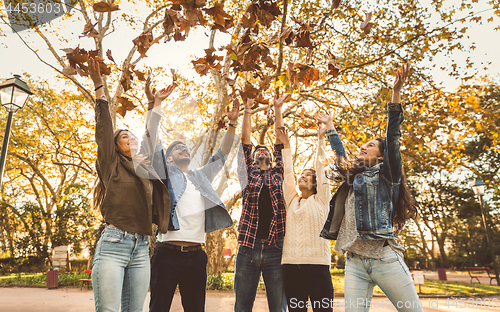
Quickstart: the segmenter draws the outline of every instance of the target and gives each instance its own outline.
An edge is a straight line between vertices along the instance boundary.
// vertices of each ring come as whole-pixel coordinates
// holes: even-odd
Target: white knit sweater
[[[315,166],[317,181],[317,193],[306,199],[301,199],[296,189],[295,181],[293,171],[291,149],[283,149],[284,175],[283,189],[285,202],[287,211],[286,222],[286,229],[282,257],[282,264],[307,264],[330,265],[331,261],[331,253],[328,240],[321,238],[320,233],[326,221],[329,210],[329,203],[331,196],[329,181],[325,176],[323,162],[320,160],[325,158],[325,153],[324,149],[325,141],[323,139],[318,141],[318,147]]]

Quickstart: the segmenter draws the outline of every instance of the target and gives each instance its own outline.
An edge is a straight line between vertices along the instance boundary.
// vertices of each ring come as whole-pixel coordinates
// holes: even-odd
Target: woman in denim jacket
[[[401,138],[400,125],[403,120],[403,112],[400,102],[400,92],[408,76],[409,64],[405,64],[397,73],[394,84],[392,102],[388,104],[388,122],[386,138],[371,140],[362,146],[356,161],[352,163],[347,162],[343,145],[333,126],[331,115],[319,114],[315,118],[326,125],[328,139],[337,159],[334,167],[337,174],[335,179],[344,181],[330,201],[330,212],[320,236],[336,241],[335,250],[346,254],[345,281],[344,287],[347,312],[365,312],[374,305],[371,301],[374,286],[378,285],[398,311],[423,311],[410,272],[403,259],[404,249],[398,242],[394,232],[402,229],[409,214],[415,210],[406,184],[402,167],[399,138]]]

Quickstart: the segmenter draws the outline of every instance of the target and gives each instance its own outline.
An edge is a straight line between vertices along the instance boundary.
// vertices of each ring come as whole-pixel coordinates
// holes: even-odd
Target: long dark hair
[[[93,208],[97,210],[98,208],[100,211],[102,204],[103,200],[106,192],[105,187],[99,174],[98,172],[98,177],[96,180],[94,189],[93,194]],[[117,144],[117,140],[122,131],[129,131],[125,129],[119,129],[114,132],[114,140],[115,148]]]
[[[400,184],[399,192],[394,211],[394,227],[397,235],[403,229],[406,222],[410,217],[416,213],[416,208],[408,186],[404,168],[401,168],[402,172]],[[334,163],[329,168],[333,174],[327,174],[327,177],[337,182],[342,182],[346,181],[349,185],[353,185],[354,179],[360,174],[364,172],[367,168],[364,164],[358,161],[351,161],[344,157],[336,159]],[[379,149],[382,155],[384,155],[385,145],[385,138],[377,138]]]

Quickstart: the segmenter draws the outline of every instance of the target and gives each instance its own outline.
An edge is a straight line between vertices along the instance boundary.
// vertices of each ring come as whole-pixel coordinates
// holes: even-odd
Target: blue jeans
[[[423,312],[410,272],[401,256],[396,253],[389,245],[383,248],[381,259],[376,259],[364,257],[348,252],[346,253],[345,280],[344,290],[345,296],[346,312],[368,312],[371,306],[376,307],[376,303],[372,303],[373,288],[377,284],[388,298],[396,309],[400,312]]]
[[[266,290],[269,312],[277,312],[286,311],[286,302],[284,288],[284,268],[281,264],[282,251],[283,247],[283,237],[269,246],[267,240],[256,240],[254,249],[240,245],[238,251],[236,261],[234,285],[235,297],[235,301],[234,312],[241,312],[252,311],[261,274],[262,274]]]
[[[121,304],[121,312],[142,312],[144,303],[148,290],[150,278],[149,239],[148,235],[142,235],[123,231],[115,227],[107,226],[103,232],[97,245],[93,261],[92,278],[92,284],[94,293],[95,307],[95,312],[118,312]]]

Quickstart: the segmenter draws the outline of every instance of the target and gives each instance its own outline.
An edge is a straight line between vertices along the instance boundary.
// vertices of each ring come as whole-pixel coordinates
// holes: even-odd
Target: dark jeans
[[[289,311],[292,312],[298,311],[303,312],[307,311],[308,303],[308,296],[310,300],[309,306],[313,308],[313,311],[333,311],[333,287],[330,273],[328,265],[285,264],[284,266],[285,270],[285,288]]]
[[[281,239],[269,246],[267,240],[256,240],[255,247],[251,248],[240,245],[238,251],[236,262],[234,286],[235,296],[235,303],[234,312],[241,312],[252,311],[253,306],[261,274],[262,274],[266,290],[269,312],[279,312],[286,311],[286,301],[284,298],[284,271],[281,262],[283,243],[283,239]]]
[[[196,312],[205,310],[207,271],[206,272],[207,257],[206,253],[201,249],[195,251],[183,252],[162,247],[156,247],[151,262],[151,291],[150,312],[169,312],[177,285],[179,285],[182,305],[185,312]]]

